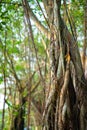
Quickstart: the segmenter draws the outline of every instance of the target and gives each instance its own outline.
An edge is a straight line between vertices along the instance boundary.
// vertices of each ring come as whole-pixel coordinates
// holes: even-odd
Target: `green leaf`
[[[20,64],[21,65],[16,65],[15,69],[16,67],[16,71],[20,71],[24,70],[24,67]]]
[[[0,85],[3,81],[3,76],[0,76]]]

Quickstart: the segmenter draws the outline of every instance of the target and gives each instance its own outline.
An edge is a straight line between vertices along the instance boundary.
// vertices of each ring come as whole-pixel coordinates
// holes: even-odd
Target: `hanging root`
[[[65,75],[64,79],[64,83],[61,90],[60,95],[59,108],[59,118],[58,122],[59,130],[63,130],[64,128],[64,126],[62,118],[62,114],[65,101],[67,93],[68,86],[69,82],[69,63],[67,63]]]

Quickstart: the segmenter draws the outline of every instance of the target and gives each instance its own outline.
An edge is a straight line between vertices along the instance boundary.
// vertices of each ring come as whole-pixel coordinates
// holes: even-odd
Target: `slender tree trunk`
[[[5,69],[3,73],[4,81],[4,100],[2,113],[2,124],[1,129],[3,130],[4,128],[5,115],[5,105],[6,93],[6,78]]]
[[[3,130],[4,128],[5,121],[4,123],[5,119],[5,106],[6,92],[6,42],[7,36],[7,32],[5,30],[5,42],[4,40],[5,44],[3,51],[5,52],[3,52],[4,54],[4,62],[3,66],[4,64],[3,69],[3,74],[4,88],[4,100],[3,104],[2,117],[2,124],[1,129]]]
[[[85,64],[86,66],[85,62],[86,58],[85,60],[86,56],[86,52],[87,46],[87,0],[85,0],[84,14],[84,41],[83,48],[82,61],[84,72],[85,70]],[[86,74],[85,73],[85,75],[86,75]]]

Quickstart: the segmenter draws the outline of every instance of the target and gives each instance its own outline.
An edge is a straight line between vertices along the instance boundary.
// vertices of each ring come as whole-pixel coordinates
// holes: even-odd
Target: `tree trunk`
[[[14,111],[15,117],[14,115],[13,123],[12,124],[14,125],[12,125],[10,130],[24,130],[24,120],[25,110],[24,106],[23,106],[25,102],[24,99],[20,98],[20,106],[19,106],[17,111],[16,109],[17,112]]]
[[[45,109],[43,115],[43,129],[46,130],[86,130],[87,128],[87,86],[86,88],[87,82],[85,78],[82,66],[78,47],[76,39],[72,36],[67,28],[61,15],[61,0],[43,0],[45,10],[46,10],[47,15],[48,19],[49,31],[41,25],[41,24],[35,16],[32,11],[30,7],[26,4],[27,9],[29,12],[29,16],[34,20],[35,24],[38,28],[40,30],[44,32],[46,36],[49,34],[48,38],[50,39],[50,50],[51,78],[51,90],[48,98],[47,99]],[[27,0],[24,0],[24,4]],[[25,3],[24,5],[25,8]]]
[[[60,11],[61,4],[61,0],[56,0],[52,1],[50,0],[46,0],[48,1],[43,1],[45,6],[45,7],[48,17],[50,28],[51,35],[50,40],[50,51],[51,71],[51,91],[47,100],[44,113],[43,116],[44,127],[42,128],[45,130],[86,130],[87,128],[87,86],[86,88],[87,83],[86,79],[85,79],[82,67],[80,56],[77,43],[73,37],[72,37],[67,28],[62,18],[61,17],[61,9]],[[56,75],[58,74],[59,67],[61,63],[60,75]],[[74,74],[74,78],[73,76]]]

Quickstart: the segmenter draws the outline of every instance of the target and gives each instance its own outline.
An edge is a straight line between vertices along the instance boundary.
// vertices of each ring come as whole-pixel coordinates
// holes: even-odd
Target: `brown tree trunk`
[[[14,111],[15,117],[14,115],[13,124],[12,122],[13,125],[12,124],[11,129],[9,130],[24,130],[24,118],[25,112],[24,103],[25,103],[24,99],[21,98],[20,101],[20,105],[17,110]]]
[[[44,126],[44,130],[86,130],[87,128],[87,86],[86,88],[87,83],[85,79],[82,67],[80,56],[77,43],[73,37],[72,37],[67,28],[62,18],[61,17],[60,6],[61,8],[61,0],[57,0],[51,1],[52,0],[48,0],[44,2],[45,8],[48,15],[49,22],[51,35],[50,42],[50,52],[51,70],[51,91],[47,100],[45,110],[43,116]],[[57,76],[58,70],[58,68],[60,63],[59,58],[61,61],[61,72],[60,77],[58,74]],[[73,74],[75,75],[74,80],[73,78]]]
[[[49,27],[49,33],[48,33],[47,29],[42,26],[41,24],[33,14],[30,8],[27,3],[27,12],[29,9],[29,16],[34,20],[37,27],[45,33],[45,35],[49,34],[50,43],[50,55],[51,73],[51,90],[48,98],[46,102],[45,110],[43,114],[43,129],[46,130],[86,130],[87,128],[87,82],[84,76],[84,73],[82,67],[79,51],[77,43],[73,36],[70,33],[61,16],[61,0],[43,0],[44,6],[47,14]],[[25,0],[24,3],[28,1],[26,0]],[[25,3],[24,6],[25,8]]]

